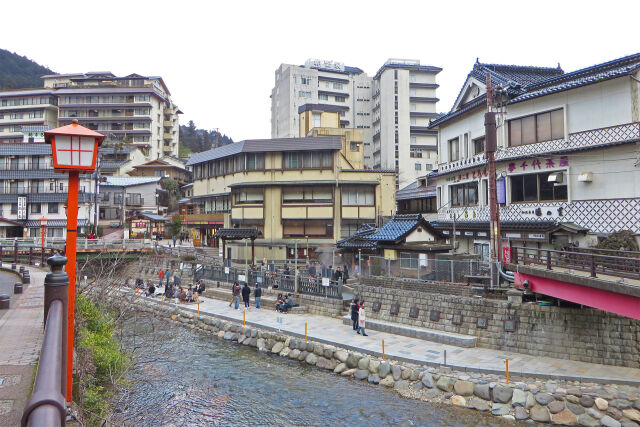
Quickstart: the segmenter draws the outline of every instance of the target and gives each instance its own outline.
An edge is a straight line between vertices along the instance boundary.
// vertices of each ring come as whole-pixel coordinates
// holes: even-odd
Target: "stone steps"
[[[477,338],[474,336],[465,335],[409,326],[377,320],[371,320],[367,319],[365,328],[397,335],[457,346],[460,347],[471,348],[476,346]],[[342,317],[344,325],[352,325],[352,321],[349,314]]]

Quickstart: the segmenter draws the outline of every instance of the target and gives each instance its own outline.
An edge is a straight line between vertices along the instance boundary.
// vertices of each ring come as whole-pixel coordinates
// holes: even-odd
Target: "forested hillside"
[[[193,121],[189,121],[188,125],[181,125],[180,128],[181,156],[187,155],[190,152],[198,152],[205,151],[211,148],[233,143],[232,139],[216,130],[212,130],[198,129]]]
[[[41,76],[54,73],[53,71],[27,58],[0,48],[0,90],[27,88],[43,87]]]

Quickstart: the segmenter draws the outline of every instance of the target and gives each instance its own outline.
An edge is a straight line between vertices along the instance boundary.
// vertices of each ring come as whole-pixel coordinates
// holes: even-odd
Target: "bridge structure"
[[[519,289],[568,301],[634,319],[640,320],[640,252],[608,250],[587,248],[575,248],[570,251],[562,251],[523,247],[511,247],[511,262],[504,265],[505,270],[513,272],[515,279],[514,286]]]

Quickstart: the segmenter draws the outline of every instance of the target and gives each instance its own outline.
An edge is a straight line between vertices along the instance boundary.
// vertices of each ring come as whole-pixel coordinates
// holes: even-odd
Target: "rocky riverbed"
[[[541,380],[534,378],[515,378],[510,384],[506,384],[504,378],[496,375],[453,371],[446,367],[434,368],[381,360],[325,344],[315,343],[273,332],[248,327],[207,316],[203,316],[171,306],[161,306],[141,300],[138,306],[140,310],[152,312],[156,316],[167,317],[191,329],[200,331],[222,340],[293,361],[363,383],[392,390],[402,397],[424,401],[436,406],[450,406],[493,415],[496,422],[518,421],[526,424],[547,423],[566,425],[621,427],[640,426],[640,390],[635,386]],[[456,425],[481,425],[474,422]]]

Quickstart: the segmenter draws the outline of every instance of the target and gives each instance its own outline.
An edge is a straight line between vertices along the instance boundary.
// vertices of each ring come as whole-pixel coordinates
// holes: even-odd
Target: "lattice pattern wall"
[[[495,154],[495,161],[505,161],[528,156],[547,154],[585,147],[595,147],[600,146],[605,147],[610,144],[640,138],[640,123],[636,122],[617,126],[595,129],[581,132],[571,133],[567,140],[561,139],[512,147],[498,149]],[[439,165],[438,170],[438,175],[443,175],[470,168],[484,166],[487,162],[484,154],[480,154],[454,162]]]
[[[558,222],[571,222],[589,229],[591,233],[609,233],[621,230],[630,230],[640,234],[640,198],[616,199],[587,200],[567,202],[525,203],[500,207],[500,221],[548,221],[552,219]],[[485,206],[476,208],[459,208],[445,209],[438,213],[438,220],[452,221],[454,214],[459,221],[489,221],[489,208]],[[541,208],[542,216],[535,216],[536,208]],[[558,213],[558,208],[562,208],[562,214]],[[546,212],[551,212],[550,217]]]

